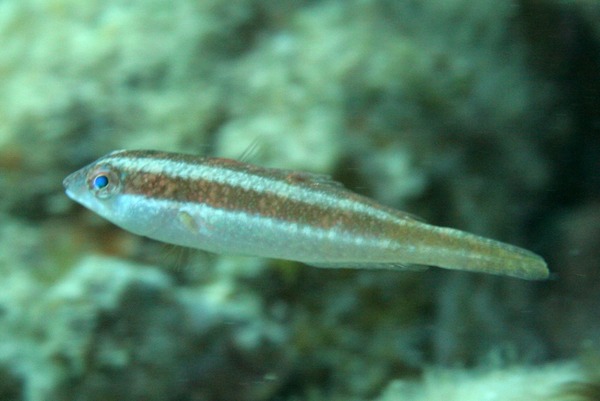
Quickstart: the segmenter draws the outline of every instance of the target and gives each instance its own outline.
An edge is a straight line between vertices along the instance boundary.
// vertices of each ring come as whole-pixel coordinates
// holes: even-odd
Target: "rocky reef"
[[[600,343],[600,229],[600,23],[600,8],[595,2],[517,1],[351,0],[347,1],[187,0],[4,0],[0,4],[0,275],[0,399],[37,401],[86,400],[438,400],[592,400],[598,398],[597,356]],[[157,149],[238,158],[256,146],[248,157],[254,164],[328,174],[355,191],[439,225],[455,227],[528,248],[544,256],[554,274],[548,282],[533,282],[448,271],[398,272],[318,269],[284,261],[207,254],[174,248],[126,233],[67,199],[60,182],[68,174],[113,149]]]

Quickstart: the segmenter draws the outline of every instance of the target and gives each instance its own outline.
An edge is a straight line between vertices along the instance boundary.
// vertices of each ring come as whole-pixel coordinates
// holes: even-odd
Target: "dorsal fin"
[[[402,211],[395,209],[393,209],[394,213],[399,216],[403,218],[417,221],[421,223],[427,223],[427,221],[423,218],[414,214],[408,212]]]
[[[279,169],[281,170],[276,170],[281,176],[284,179],[289,183],[294,184],[303,184],[324,186],[328,186],[335,189],[343,189],[347,190],[343,184],[333,179],[330,175],[301,171]],[[426,223],[424,219],[411,213],[391,208],[389,208],[390,212],[404,219],[414,220],[419,222]]]
[[[240,155],[237,159],[241,162],[246,163],[252,162],[254,159],[258,159],[264,151],[262,144],[264,140],[259,136],[254,138],[246,148]]]
[[[288,170],[280,170],[286,181],[290,183],[301,183],[331,186],[337,188],[344,188],[343,184],[337,181],[333,180],[331,176],[324,174],[320,174],[302,171]]]

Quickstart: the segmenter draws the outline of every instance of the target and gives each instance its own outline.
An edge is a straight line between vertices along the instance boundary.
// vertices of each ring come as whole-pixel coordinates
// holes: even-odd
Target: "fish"
[[[67,196],[116,225],[135,234],[163,242],[221,254],[230,254],[290,260],[318,267],[407,270],[423,270],[431,266],[456,270],[508,276],[529,280],[541,280],[549,277],[549,270],[543,258],[525,249],[456,229],[429,224],[408,213],[384,205],[349,190],[329,176],[301,171],[262,167],[237,160],[150,150],[117,150],[68,175],[63,182]]]

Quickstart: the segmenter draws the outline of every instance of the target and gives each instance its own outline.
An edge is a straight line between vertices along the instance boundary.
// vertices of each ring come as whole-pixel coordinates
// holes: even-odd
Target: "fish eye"
[[[119,172],[111,166],[107,165],[101,165],[91,170],[88,176],[88,188],[97,198],[106,199],[110,197],[119,191],[121,186],[121,181]]]
[[[98,174],[94,179],[93,181],[93,185],[95,189],[99,190],[106,187],[109,183],[109,179],[107,175],[103,174]]]

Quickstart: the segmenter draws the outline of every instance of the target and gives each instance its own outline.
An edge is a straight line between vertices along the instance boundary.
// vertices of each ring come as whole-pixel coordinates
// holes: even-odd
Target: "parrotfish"
[[[262,167],[235,160],[147,150],[117,150],[67,176],[63,183],[69,197],[125,230],[163,242],[214,252],[291,260],[318,267],[347,268],[421,269],[427,266],[511,276],[530,280],[545,279],[550,274],[543,258],[525,249],[455,229],[428,224],[409,214],[386,206],[346,189],[328,176],[298,171]]]

